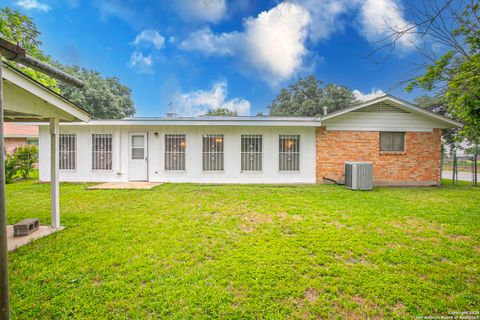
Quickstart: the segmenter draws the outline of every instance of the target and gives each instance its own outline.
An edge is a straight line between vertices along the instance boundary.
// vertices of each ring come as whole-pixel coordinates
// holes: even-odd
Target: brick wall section
[[[379,152],[379,132],[353,131],[329,131],[320,126],[317,130],[316,139],[316,177],[317,183],[324,183],[323,177],[334,179],[338,181],[344,181],[344,162],[349,161],[366,161],[373,162],[374,170],[374,185],[383,185],[415,186],[438,185],[440,180],[441,140],[441,129],[436,129],[432,132],[405,132],[405,149],[403,153]]]

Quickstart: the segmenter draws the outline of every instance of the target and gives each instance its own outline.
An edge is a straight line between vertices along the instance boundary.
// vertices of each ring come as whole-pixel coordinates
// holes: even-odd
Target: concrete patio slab
[[[87,190],[98,190],[119,189],[151,189],[162,184],[163,183],[147,182],[107,182],[109,183],[104,183],[92,186],[87,188]]]
[[[34,232],[27,236],[21,237],[14,237],[14,232],[13,225],[9,225],[7,228],[7,243],[8,251],[12,251],[35,240],[49,235],[61,230],[65,227],[60,227],[56,229],[49,226],[40,226],[38,230]]]

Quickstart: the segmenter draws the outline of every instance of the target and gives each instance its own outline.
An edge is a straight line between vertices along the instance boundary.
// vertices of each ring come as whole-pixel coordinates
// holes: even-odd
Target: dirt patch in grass
[[[272,223],[273,221],[272,215],[271,214],[253,213],[243,214],[243,220],[248,222],[256,224],[261,223]]]
[[[377,304],[373,300],[368,300],[360,296],[355,296],[351,297],[345,297],[341,300],[353,302],[355,306],[353,309],[348,303],[341,303],[340,301],[336,301],[334,305],[334,309],[337,314],[336,316],[343,319],[385,319],[382,312],[378,312],[379,309]]]
[[[391,312],[395,315],[402,318],[406,316],[406,307],[402,302],[398,301],[391,307]]]
[[[316,289],[310,288],[306,290],[304,294],[304,298],[310,302],[310,303],[314,302],[318,299],[319,295],[319,294]]]
[[[275,214],[275,215],[280,221],[291,222],[297,222],[303,220],[303,217],[300,215],[294,214],[292,215],[285,212],[280,212]]]

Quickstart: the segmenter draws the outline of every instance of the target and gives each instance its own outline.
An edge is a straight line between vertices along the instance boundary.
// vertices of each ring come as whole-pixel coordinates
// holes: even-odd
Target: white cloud
[[[307,28],[311,20],[308,11],[299,5],[287,2],[279,4],[270,10],[262,12],[255,18],[251,17],[245,20],[243,32],[235,32],[215,34],[208,28],[201,29],[189,35],[180,45],[182,49],[199,51],[207,55],[236,55],[252,70],[261,75],[263,79],[272,85],[289,78],[301,69],[303,63],[303,59],[308,52],[306,45],[306,40],[308,33]]]
[[[413,26],[404,17],[403,9],[396,0],[365,0],[360,7],[359,19],[361,27],[360,33],[371,43],[382,41],[390,37],[394,31],[405,30]],[[417,30],[413,27],[411,30],[398,39],[397,46],[402,49],[408,49],[413,47],[415,42],[415,37],[414,32]]]
[[[146,29],[137,35],[133,42],[133,45],[138,46],[149,46],[151,45],[157,49],[159,49],[163,48],[165,41],[165,39],[158,31],[150,29]]]
[[[220,108],[225,108],[229,110],[237,112],[238,115],[248,115],[250,112],[250,101],[240,98],[227,99],[227,82],[218,82],[213,85],[211,90],[199,90],[191,92],[177,94],[174,99],[175,110],[178,115],[183,116],[198,116],[206,113],[210,110],[214,110]]]
[[[178,0],[176,4],[176,8],[178,13],[184,20],[189,21],[194,20],[194,21],[217,22],[221,20],[225,17],[227,11],[227,7],[226,0]]]
[[[382,90],[373,88],[370,93],[362,93],[361,91],[357,90],[353,90],[353,94],[358,100],[363,101],[368,101],[376,98],[381,96],[385,94]]]
[[[238,69],[244,73],[253,73],[273,86],[309,69],[308,65],[313,66],[312,57],[321,58],[308,50],[309,41],[313,43],[327,39],[336,33],[343,32],[347,23],[352,24],[357,27],[359,34],[365,37],[371,43],[384,39],[391,33],[392,28],[400,29],[411,25],[404,17],[403,10],[396,0],[285,0],[268,11],[263,11],[255,17],[245,18],[243,26],[243,30],[224,33],[214,33],[210,28],[205,27],[189,34],[183,41],[179,41],[179,48],[190,51],[198,51],[207,56],[232,56],[242,63]],[[414,35],[410,33],[399,39],[397,46],[403,49],[411,47],[414,41]]]
[[[271,84],[275,84],[280,80],[284,80],[289,78],[302,66],[303,58],[308,52],[305,43],[307,35],[307,27],[311,20],[309,13],[302,7],[298,5],[287,3],[281,3],[272,9],[259,14],[257,18],[250,18],[245,21],[245,46],[242,46],[244,54],[250,64],[255,68],[264,72],[268,80]]]
[[[138,51],[134,51],[131,56],[128,64],[131,68],[135,68],[137,70],[141,73],[153,73],[153,59],[151,55],[146,55],[146,56],[142,53]]]
[[[316,0],[298,0],[295,2],[307,9],[312,17],[309,30],[309,36],[312,41],[323,40],[327,39],[333,34],[344,31],[346,21],[341,19],[343,15],[352,10],[358,2],[358,0],[324,0],[320,1]]]
[[[237,40],[235,39],[238,33],[223,33],[218,35],[213,33],[210,28],[206,27],[191,33],[187,38],[180,43],[179,47],[184,50],[191,51],[199,51],[208,56],[213,55],[234,55],[235,51],[235,43]]]
[[[141,73],[147,73],[151,74],[154,73],[153,65],[154,63],[154,59],[153,57],[155,50],[159,50],[163,48],[165,43],[165,39],[158,31],[151,29],[145,29],[137,35],[131,45],[135,47],[135,49],[131,56],[129,61],[128,66],[135,69]]]
[[[29,10],[37,10],[45,12],[47,12],[50,10],[50,6],[44,3],[42,3],[36,0],[20,0],[16,2],[16,4],[24,9]]]

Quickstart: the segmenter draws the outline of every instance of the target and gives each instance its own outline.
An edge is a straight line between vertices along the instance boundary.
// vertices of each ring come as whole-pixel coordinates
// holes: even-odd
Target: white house
[[[440,182],[440,129],[461,126],[458,122],[433,113],[390,96],[384,96],[358,106],[318,118],[278,117],[222,117],[128,118],[120,120],[93,120],[88,123],[61,123],[60,146],[60,180],[78,182],[94,181],[98,182],[131,181],[217,183],[322,183],[324,178],[343,180],[343,165],[345,161],[374,161],[375,184],[412,185],[434,185]],[[40,126],[39,138],[40,156],[40,180],[48,181],[50,176],[48,162],[50,153],[48,127]]]

